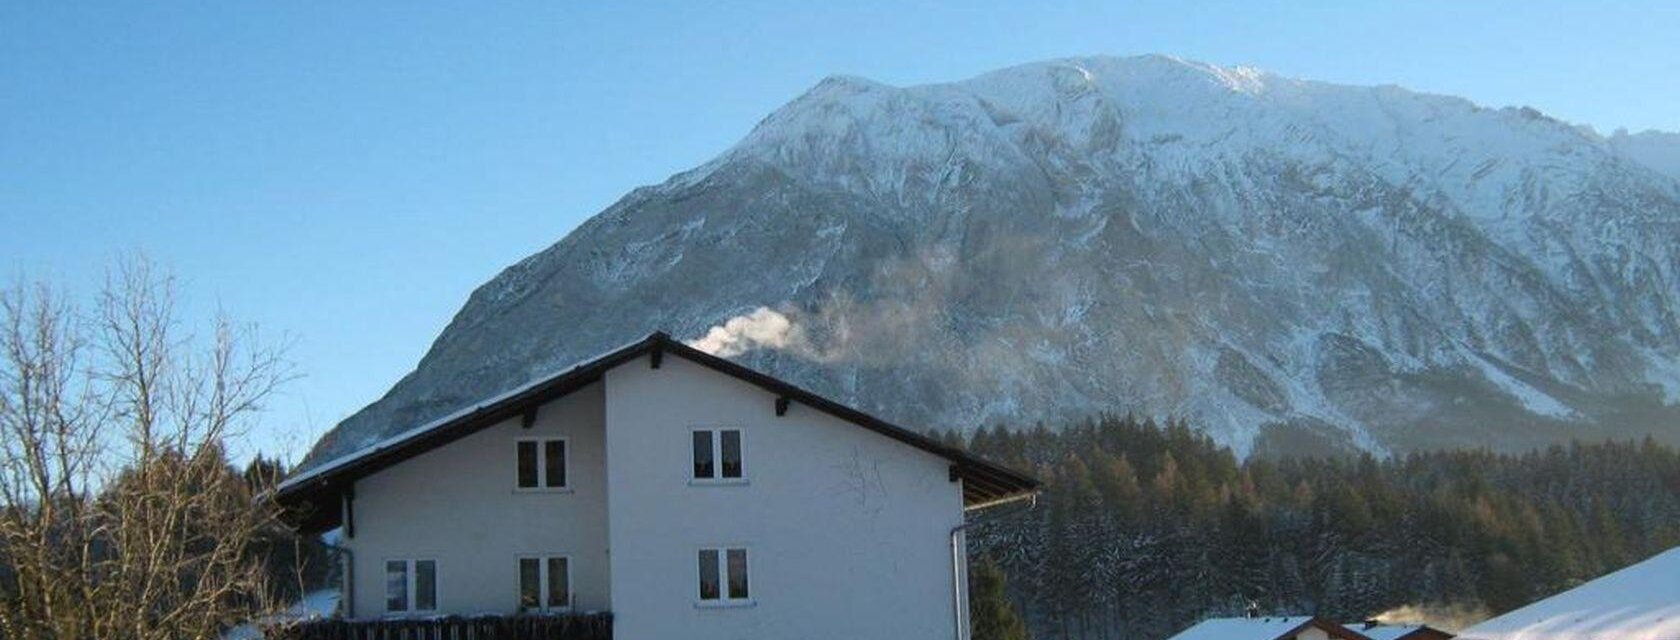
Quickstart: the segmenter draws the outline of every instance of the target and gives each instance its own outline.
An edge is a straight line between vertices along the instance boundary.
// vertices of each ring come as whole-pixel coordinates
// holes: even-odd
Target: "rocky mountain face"
[[[309,462],[335,457],[659,328],[915,429],[1051,424],[1109,411],[1185,416],[1240,452],[1405,451],[1458,445],[1516,449],[1571,439],[1646,434],[1680,442],[1680,189],[1664,138],[1611,139],[1524,108],[1489,109],[1455,98],[1384,87],[1341,86],[1153,56],[1059,60],[1010,68],[955,83],[900,88],[851,77],[830,77],[768,117],[740,143],[703,166],[631,193],[547,249],[506,269],[474,293],[412,373],[319,442]]]

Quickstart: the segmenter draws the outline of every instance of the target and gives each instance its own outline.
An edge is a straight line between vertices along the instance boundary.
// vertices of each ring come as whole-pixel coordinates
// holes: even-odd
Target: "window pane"
[[[558,488],[566,486],[565,448],[565,442],[561,440],[550,440],[545,443],[545,487]]]
[[[518,475],[518,487],[525,488],[537,487],[537,450],[535,442],[522,441],[517,443],[518,447],[517,457]]]
[[[712,431],[693,431],[693,438],[694,478],[711,478],[715,477],[713,466],[713,454]]]
[[[407,561],[386,561],[386,579],[387,599],[386,610],[392,612],[408,611],[407,584]]]
[[[719,596],[719,562],[718,551],[713,549],[699,551],[699,594],[701,600],[717,600]]]
[[[540,604],[540,562],[534,558],[521,558],[519,562],[520,586],[520,601],[519,606],[521,610],[536,610]]]
[[[570,606],[569,577],[568,566],[569,562],[567,558],[548,558],[548,600],[547,605],[551,608],[565,608]]]
[[[733,599],[745,599],[749,597],[748,589],[747,558],[745,549],[729,549],[727,553],[728,587],[728,598]]]
[[[722,477],[727,478],[742,478],[742,472],[741,432],[737,430],[723,430],[720,435],[721,441]]]
[[[415,562],[415,611],[431,611],[436,609],[436,568],[435,561],[423,560]]]

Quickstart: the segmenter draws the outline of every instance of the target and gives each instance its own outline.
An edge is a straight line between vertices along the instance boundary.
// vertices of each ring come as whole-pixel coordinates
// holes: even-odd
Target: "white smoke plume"
[[[702,338],[690,341],[688,345],[710,354],[722,357],[734,357],[759,348],[788,349],[804,349],[808,343],[801,328],[792,321],[787,315],[767,307],[758,307],[749,313],[731,318],[720,325],[712,327]]]
[[[921,365],[946,367],[956,375],[972,377],[972,385],[995,386],[999,372],[1019,372],[1035,364],[1024,360],[1023,337],[1014,335],[1011,326],[965,334],[953,345],[950,311],[958,299],[986,289],[986,283],[964,276],[951,249],[935,249],[896,259],[885,260],[874,269],[861,297],[846,289],[829,290],[826,295],[799,303],[789,300],[758,307],[717,324],[686,344],[716,356],[732,358],[757,350],[772,350],[815,363],[864,367],[900,367],[919,357]],[[1009,242],[993,241],[1002,262],[1013,266],[1010,256],[1036,254]],[[930,362],[928,345],[937,343],[955,351]]]
[[[1377,622],[1387,625],[1404,625],[1423,624],[1446,631],[1455,632],[1465,629],[1490,617],[1490,612],[1480,607],[1468,607],[1457,605],[1435,606],[1425,606],[1405,605],[1384,612],[1374,617]]]

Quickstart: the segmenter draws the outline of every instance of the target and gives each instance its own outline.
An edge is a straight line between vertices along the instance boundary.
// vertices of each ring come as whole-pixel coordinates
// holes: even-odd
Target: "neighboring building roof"
[[[1407,625],[1394,625],[1364,623],[1344,625],[1374,640],[1445,640],[1453,638],[1453,634],[1423,624]]]
[[[533,408],[600,380],[605,371],[649,354],[677,356],[757,386],[785,399],[804,405],[951,461],[954,477],[963,479],[964,507],[973,508],[1030,493],[1039,487],[1037,479],[992,463],[745,366],[695,349],[659,331],[642,339],[527,384],[479,402],[470,407],[291,476],[277,487],[276,496],[296,525],[311,532],[336,527],[340,518],[338,496],[358,479],[472,433],[521,415]]]
[[[1585,583],[1580,586],[1486,621],[1461,632],[1459,638],[1479,640],[1673,640],[1680,637],[1680,547],[1675,547],[1636,564]]]
[[[341,598],[339,589],[334,588],[314,591],[304,594],[294,603],[284,611],[238,625],[222,633],[219,640],[263,640],[262,628],[274,625],[315,620],[331,617],[338,611]]]
[[[1324,630],[1331,638],[1343,640],[1371,640],[1365,636],[1334,622],[1314,616],[1295,616],[1291,617],[1221,618],[1205,620],[1174,636],[1169,640],[1280,640],[1293,637],[1311,626]]]

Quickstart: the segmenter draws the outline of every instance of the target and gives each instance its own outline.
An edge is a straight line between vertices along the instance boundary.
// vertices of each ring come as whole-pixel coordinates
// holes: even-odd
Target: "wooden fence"
[[[278,625],[264,629],[264,637],[270,640],[612,640],[612,619],[609,613],[594,614],[457,617],[352,621],[324,619]]]

